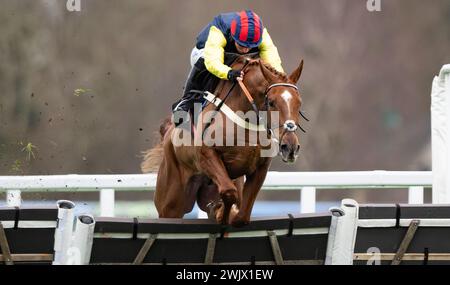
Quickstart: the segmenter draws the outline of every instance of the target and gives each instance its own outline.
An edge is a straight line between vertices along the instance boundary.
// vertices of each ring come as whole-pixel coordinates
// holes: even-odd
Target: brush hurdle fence
[[[204,263],[247,263],[236,257],[226,257],[227,247],[224,237],[237,237],[231,243],[239,241],[244,246],[250,237],[255,243],[258,237],[269,238],[271,247],[265,257],[251,255],[250,263],[301,264],[350,264],[368,260],[376,263],[390,261],[394,264],[404,261],[435,261],[444,262],[450,260],[447,245],[436,237],[436,227],[442,227],[443,233],[450,229],[450,208],[440,204],[450,204],[450,65],[445,65],[433,80],[431,96],[431,109],[432,171],[382,171],[322,172],[270,172],[263,186],[263,191],[291,190],[300,192],[300,215],[287,218],[256,220],[244,229],[235,229],[212,224],[205,219],[182,222],[178,221],[129,219],[114,219],[115,191],[154,191],[157,174],[81,175],[19,176],[0,176],[0,191],[6,192],[6,208],[0,208],[0,239],[1,251],[0,260],[8,264],[16,262],[51,262],[57,264],[120,263],[172,263],[195,263],[199,261],[180,258],[165,260],[161,252],[158,258],[146,255],[151,247],[155,250],[164,243],[172,243],[178,239],[187,241],[202,240],[194,246],[205,246],[206,250]],[[345,199],[339,208],[332,209],[326,214],[315,214],[317,189],[323,191],[343,188],[374,189],[379,188],[408,189],[408,204],[376,206],[372,205],[358,205],[355,200]],[[75,204],[70,201],[58,201],[56,208],[26,208],[21,205],[21,192],[62,192],[67,191],[100,191],[101,218],[95,218],[91,215],[76,216],[76,226],[73,230]],[[295,245],[283,240],[296,234],[303,237],[318,237],[304,242],[315,249],[314,253],[297,252],[295,256],[283,259]],[[136,244],[131,245],[136,256],[120,257],[107,255],[115,248],[111,245],[126,239],[130,237]],[[24,249],[15,244],[14,236],[20,240],[19,244],[23,246],[29,233],[40,230],[46,248]],[[361,236],[370,239],[371,230],[388,244],[387,248],[371,247],[373,252],[363,251],[370,242],[360,240]],[[432,205],[424,205],[424,188],[432,188]],[[428,252],[430,242],[441,246],[437,254]],[[418,237],[420,232],[423,237],[418,246],[410,242],[414,236]],[[9,244],[16,246],[18,251],[25,251],[15,256],[10,250]],[[223,244],[223,256],[213,249]],[[195,225],[192,233],[187,229],[186,225]],[[420,226],[434,231],[417,230]],[[412,245],[414,253],[406,252]],[[47,253],[30,254],[35,251]],[[198,217],[206,217],[203,212]],[[418,253],[419,249],[428,249]],[[392,232],[384,231],[393,228]],[[388,239],[392,234],[396,237]]]

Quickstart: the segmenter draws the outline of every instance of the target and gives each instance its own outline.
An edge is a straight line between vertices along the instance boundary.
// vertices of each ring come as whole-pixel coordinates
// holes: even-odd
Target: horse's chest
[[[227,171],[232,179],[245,175],[253,173],[261,163],[261,151],[259,147],[243,147],[239,148],[229,149],[222,153],[222,159],[227,170]]]

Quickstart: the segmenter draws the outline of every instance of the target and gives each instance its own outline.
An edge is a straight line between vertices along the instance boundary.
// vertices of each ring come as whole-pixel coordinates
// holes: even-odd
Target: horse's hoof
[[[238,217],[239,213],[239,209],[236,204],[233,204],[230,210],[229,215],[229,221],[233,221]]]
[[[224,207],[223,203],[220,203],[219,206],[216,207],[210,211],[210,215],[213,220],[215,219],[218,224],[222,224],[224,220]]]
[[[249,224],[250,223],[250,219],[245,217],[242,212],[238,212],[230,221],[231,221],[231,225],[234,227],[242,227]]]
[[[233,227],[237,227],[237,228],[246,226],[247,225],[251,222],[250,221],[246,219],[240,218],[237,217],[237,218],[233,220],[231,224]]]
[[[217,213],[216,216],[216,220],[217,224],[224,224],[225,222],[224,218],[223,217],[223,212],[221,213]]]
[[[215,201],[211,201],[207,206],[208,219],[212,221],[216,221],[220,224],[223,218],[223,214],[224,206],[222,202],[221,201],[217,202]]]

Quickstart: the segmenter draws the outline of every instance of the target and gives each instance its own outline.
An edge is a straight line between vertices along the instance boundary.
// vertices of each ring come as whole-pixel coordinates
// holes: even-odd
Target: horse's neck
[[[236,83],[236,85],[233,90],[226,100],[225,103],[229,108],[235,112],[240,111],[245,113],[251,110],[253,110],[251,105],[238,83]],[[222,90],[221,99],[223,100],[227,94],[232,85],[230,84],[224,84],[224,88]],[[254,98],[253,99],[257,101],[256,94],[250,90],[249,91],[250,95]],[[223,90],[227,90],[224,93]]]

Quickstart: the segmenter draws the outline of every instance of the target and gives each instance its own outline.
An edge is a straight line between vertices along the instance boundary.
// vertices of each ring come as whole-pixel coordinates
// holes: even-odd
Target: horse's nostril
[[[281,151],[284,152],[288,152],[289,150],[289,146],[286,144],[282,144],[281,147]]]
[[[296,150],[295,152],[298,153],[300,149],[300,145],[297,145]]]

